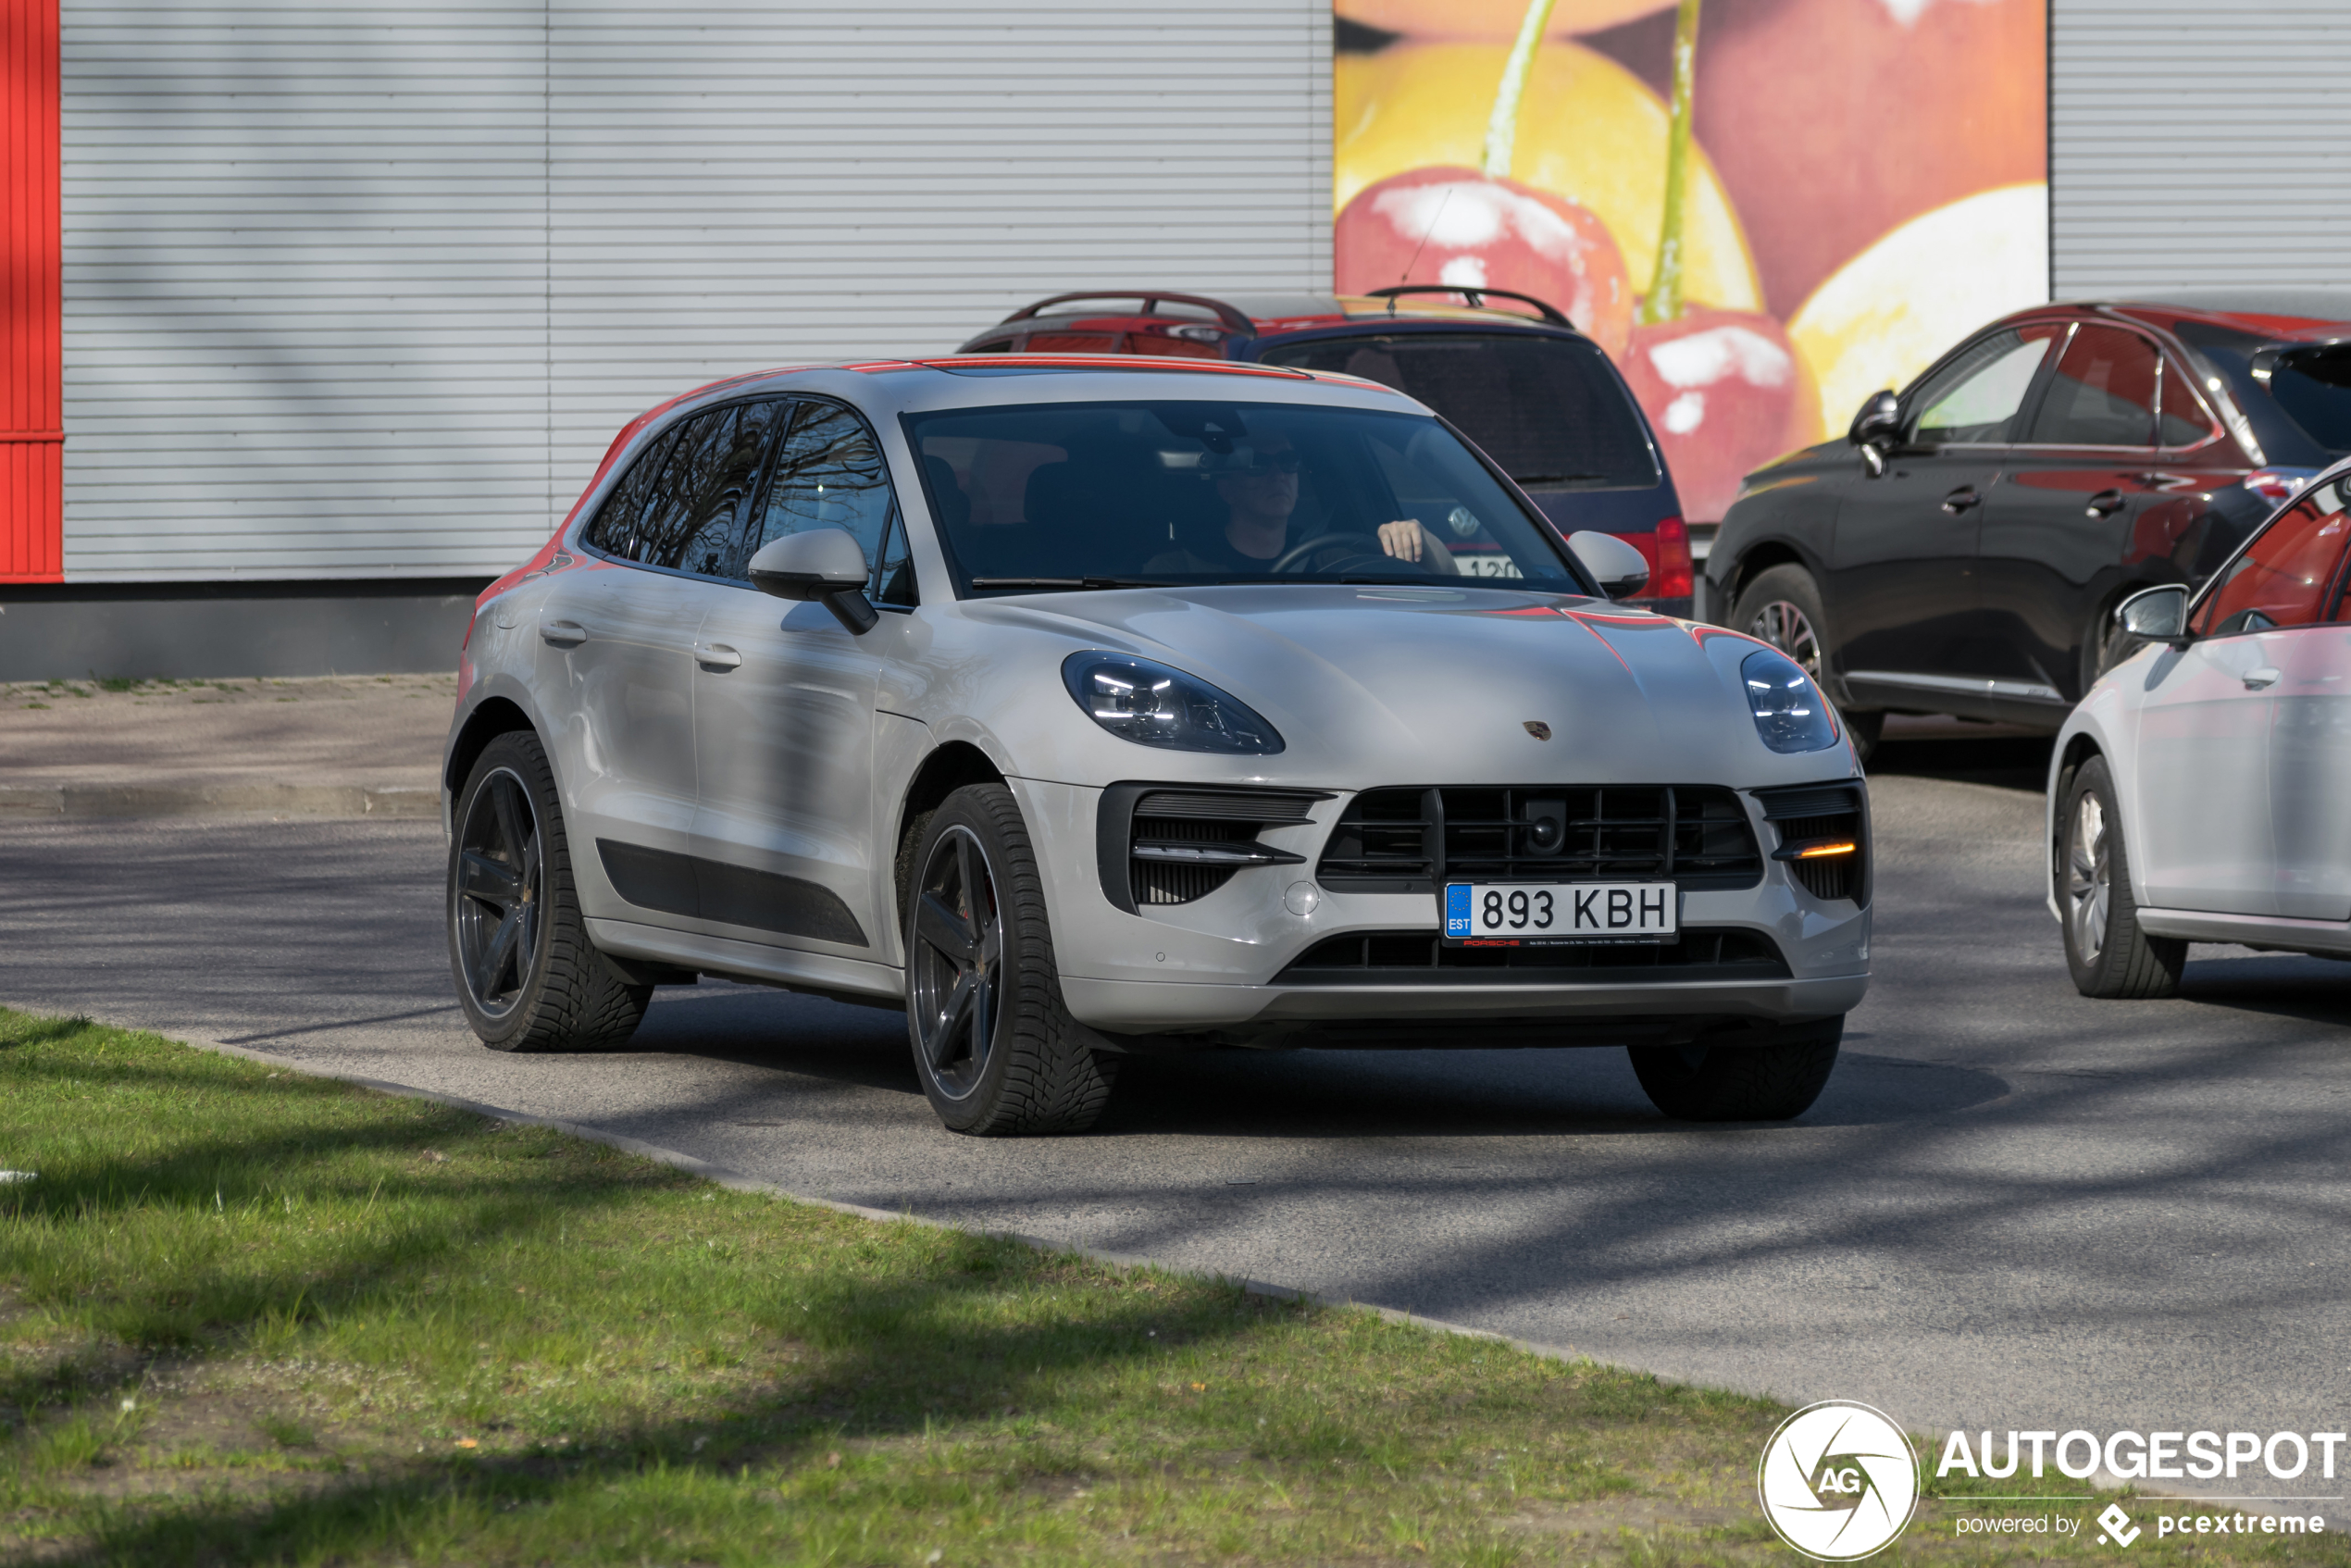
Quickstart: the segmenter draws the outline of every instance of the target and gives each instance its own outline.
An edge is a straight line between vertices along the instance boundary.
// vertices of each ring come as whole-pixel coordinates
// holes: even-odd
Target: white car
[[[993,355],[776,372],[728,380],[665,405],[625,429],[570,518],[537,558],[483,592],[468,637],[445,764],[452,964],[469,1022],[496,1049],[590,1048],[627,1039],[654,987],[712,975],[907,1009],[915,1071],[947,1126],[977,1134],[1074,1129],[1096,1116],[1126,1054],[1216,1047],[1623,1046],[1661,1109],[1690,1119],[1785,1119],[1812,1103],[1868,979],[1867,795],[1851,747],[1803,671],[1752,638],[1611,604],[1644,579],[1637,552],[1598,533],[1563,541],[1507,477],[1417,402],[1350,376],[1208,362]]]
[[[2351,466],[2337,465],[2265,523],[2194,595],[2183,585],[2143,590],[2117,609],[2121,630],[2148,642],[2100,679],[2063,726],[2055,747],[2047,792],[2048,894],[2077,988],[2091,997],[2157,997],[2174,992],[2191,940],[2351,957],[2351,620],[2345,607],[2346,545],[2351,540]]]

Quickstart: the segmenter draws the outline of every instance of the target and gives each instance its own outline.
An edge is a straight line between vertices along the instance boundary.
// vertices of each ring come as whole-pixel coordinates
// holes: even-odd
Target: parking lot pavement
[[[1794,1126],[1688,1128],[1657,1117],[1618,1052],[1410,1052],[1136,1060],[1097,1135],[1016,1142],[961,1139],[939,1129],[914,1085],[900,1015],[723,984],[664,990],[630,1052],[593,1057],[504,1057],[479,1049],[458,1021],[439,933],[442,840],[426,822],[14,823],[0,828],[0,1002],[135,1024],[599,1126],[705,1158],[806,1193],[1041,1236],[1404,1308],[1698,1381],[1784,1396],[1868,1399],[1915,1428],[2339,1430],[2351,1382],[2351,1178],[2340,1155],[2351,1091],[2351,966],[2198,947],[2181,1001],[2093,1003],[2071,988],[2035,876],[2043,741],[1995,738],[1890,744],[1872,783],[1880,859],[1874,989],[1849,1022],[1845,1058],[1818,1106]]]

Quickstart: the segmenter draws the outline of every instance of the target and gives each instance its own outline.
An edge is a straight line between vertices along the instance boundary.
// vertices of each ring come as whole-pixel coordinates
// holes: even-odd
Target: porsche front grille
[[[1442,880],[1568,879],[1673,879],[1686,889],[1740,889],[1760,881],[1761,857],[1744,808],[1734,790],[1717,786],[1550,786],[1394,788],[1364,791],[1349,803],[1325,845],[1317,877],[1327,888],[1352,891],[1431,891]]]

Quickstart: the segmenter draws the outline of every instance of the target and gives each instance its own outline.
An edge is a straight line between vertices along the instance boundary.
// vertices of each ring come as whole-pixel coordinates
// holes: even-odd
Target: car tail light
[[[2242,483],[2244,487],[2274,504],[2281,504],[2291,500],[2315,479],[2318,469],[2279,467],[2258,469],[2246,475]]]
[[[1620,535],[1640,551],[1650,569],[1649,582],[1634,600],[1690,598],[1694,591],[1694,569],[1686,527],[1680,516],[1661,518],[1652,533]]]

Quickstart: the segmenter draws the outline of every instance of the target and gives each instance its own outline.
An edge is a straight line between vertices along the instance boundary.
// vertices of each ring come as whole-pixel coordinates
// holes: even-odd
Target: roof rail
[[[1237,331],[1253,334],[1257,327],[1252,319],[1231,305],[1204,296],[1162,291],[1139,290],[1132,291],[1095,291],[1063,293],[1027,305],[1005,318],[1003,324],[1033,317],[1047,307],[1068,303],[1093,300],[1137,300],[1142,303],[1142,315],[1156,315],[1156,306],[1163,302],[1194,306],[1213,312],[1223,325]]]
[[[1461,295],[1473,308],[1483,308],[1486,295],[1512,300],[1536,307],[1547,324],[1572,328],[1571,320],[1555,306],[1535,296],[1502,289],[1440,284],[1403,284],[1367,291],[1368,297],[1387,299],[1392,306],[1397,297],[1412,294],[1445,293]]]

